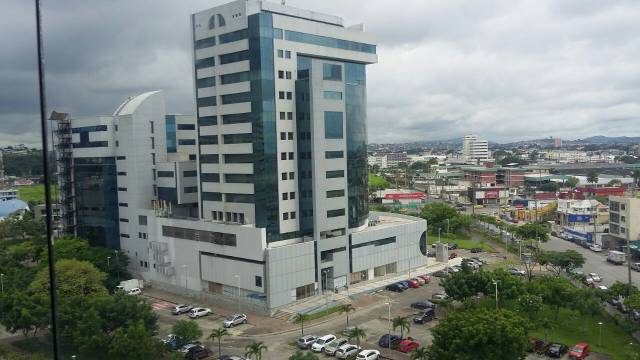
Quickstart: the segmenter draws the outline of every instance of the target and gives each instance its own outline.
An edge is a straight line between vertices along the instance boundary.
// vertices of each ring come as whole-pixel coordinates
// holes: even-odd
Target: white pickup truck
[[[612,250],[610,252],[609,250],[607,257],[607,261],[617,265],[621,265],[624,263],[626,256],[627,255],[623,252]]]

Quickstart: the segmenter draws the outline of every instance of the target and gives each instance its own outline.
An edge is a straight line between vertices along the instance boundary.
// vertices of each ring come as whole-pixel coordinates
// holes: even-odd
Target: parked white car
[[[640,262],[633,262],[635,263],[631,263],[630,267],[634,270],[636,271],[640,271]]]
[[[325,345],[331,342],[336,339],[336,336],[332,334],[328,334],[321,337],[316,340],[311,346],[311,350],[314,352],[322,352],[324,349]]]
[[[227,317],[223,323],[223,327],[228,328],[233,327],[240,324],[246,324],[247,322],[247,316],[244,314],[235,314]]]
[[[376,350],[363,350],[357,355],[357,360],[376,360],[379,358],[380,352]]]
[[[189,313],[189,317],[193,319],[196,319],[201,317],[206,316],[212,313],[212,311],[207,308],[197,307],[192,309]]]
[[[602,278],[596,273],[589,273],[587,277],[587,278],[592,280],[594,282],[601,282],[602,280]]]
[[[593,244],[593,245],[589,247],[590,250],[596,252],[602,252],[602,248],[601,246],[597,244]]]
[[[141,289],[139,288],[132,288],[134,289],[130,289],[127,293],[129,295],[141,295],[142,293]]]
[[[335,354],[336,357],[340,359],[345,359],[352,355],[353,355],[357,354],[360,349],[360,348],[355,345],[351,344],[346,344],[338,348],[338,349]]]

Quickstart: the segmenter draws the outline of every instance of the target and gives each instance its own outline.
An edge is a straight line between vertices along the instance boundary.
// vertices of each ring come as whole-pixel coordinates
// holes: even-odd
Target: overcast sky
[[[640,1],[564,0],[501,1],[348,0],[287,0],[288,5],[343,16],[346,24],[365,23],[366,29],[378,38],[379,63],[368,67],[368,129],[370,142],[398,142],[454,138],[472,132],[498,142],[554,136],[572,139],[594,135],[640,136]],[[49,110],[67,111],[74,115],[110,114],[127,96],[160,88],[165,91],[168,112],[193,114],[189,21],[189,14],[226,2],[217,0],[99,0],[45,0],[44,18],[47,93]],[[35,144],[39,141],[33,0],[2,0],[0,21],[0,145],[19,143]]]

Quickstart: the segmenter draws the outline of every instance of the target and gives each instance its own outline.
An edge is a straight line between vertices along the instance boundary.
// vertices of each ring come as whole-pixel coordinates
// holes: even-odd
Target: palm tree
[[[218,329],[213,329],[211,333],[208,338],[212,340],[216,340],[217,338],[219,353],[219,357],[221,357],[221,339],[225,336],[226,336],[230,335],[226,329],[222,328],[216,328]]]
[[[410,360],[427,360],[428,358],[429,353],[426,347],[421,347],[413,350],[410,354]]]
[[[289,357],[288,360],[319,360],[318,356],[312,353],[307,352],[303,352],[299,350],[297,350],[294,354]]]
[[[254,341],[253,342],[245,347],[245,357],[249,358],[254,355],[256,360],[261,360],[262,357],[262,353],[268,351],[268,350],[267,346],[262,342],[258,342]]]
[[[350,330],[347,336],[350,342],[352,339],[356,339],[356,345],[359,349],[360,345],[360,339],[364,339],[366,338],[366,334],[363,329],[362,329],[358,327],[354,327],[354,328]]]
[[[342,304],[340,307],[339,312],[340,314],[345,313],[346,315],[346,327],[348,330],[349,324],[349,313],[354,311],[356,310],[355,307],[354,308],[352,304]]]
[[[410,324],[409,320],[405,317],[401,317],[399,316],[392,319],[392,327],[394,331],[398,328],[400,328],[401,332],[401,338],[403,338],[404,332],[406,330],[408,334],[410,330]]]
[[[304,322],[309,319],[309,314],[297,313],[294,318],[294,323],[299,324],[297,323],[301,324],[301,334],[303,337],[304,333]]]

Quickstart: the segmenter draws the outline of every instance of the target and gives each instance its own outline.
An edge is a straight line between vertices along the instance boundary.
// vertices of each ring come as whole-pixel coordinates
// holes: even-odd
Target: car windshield
[[[226,319],[226,320],[231,321],[235,319],[235,316],[231,315],[233,316],[228,316]]]
[[[576,347],[571,351],[579,353],[583,352],[583,349],[579,347]]]

